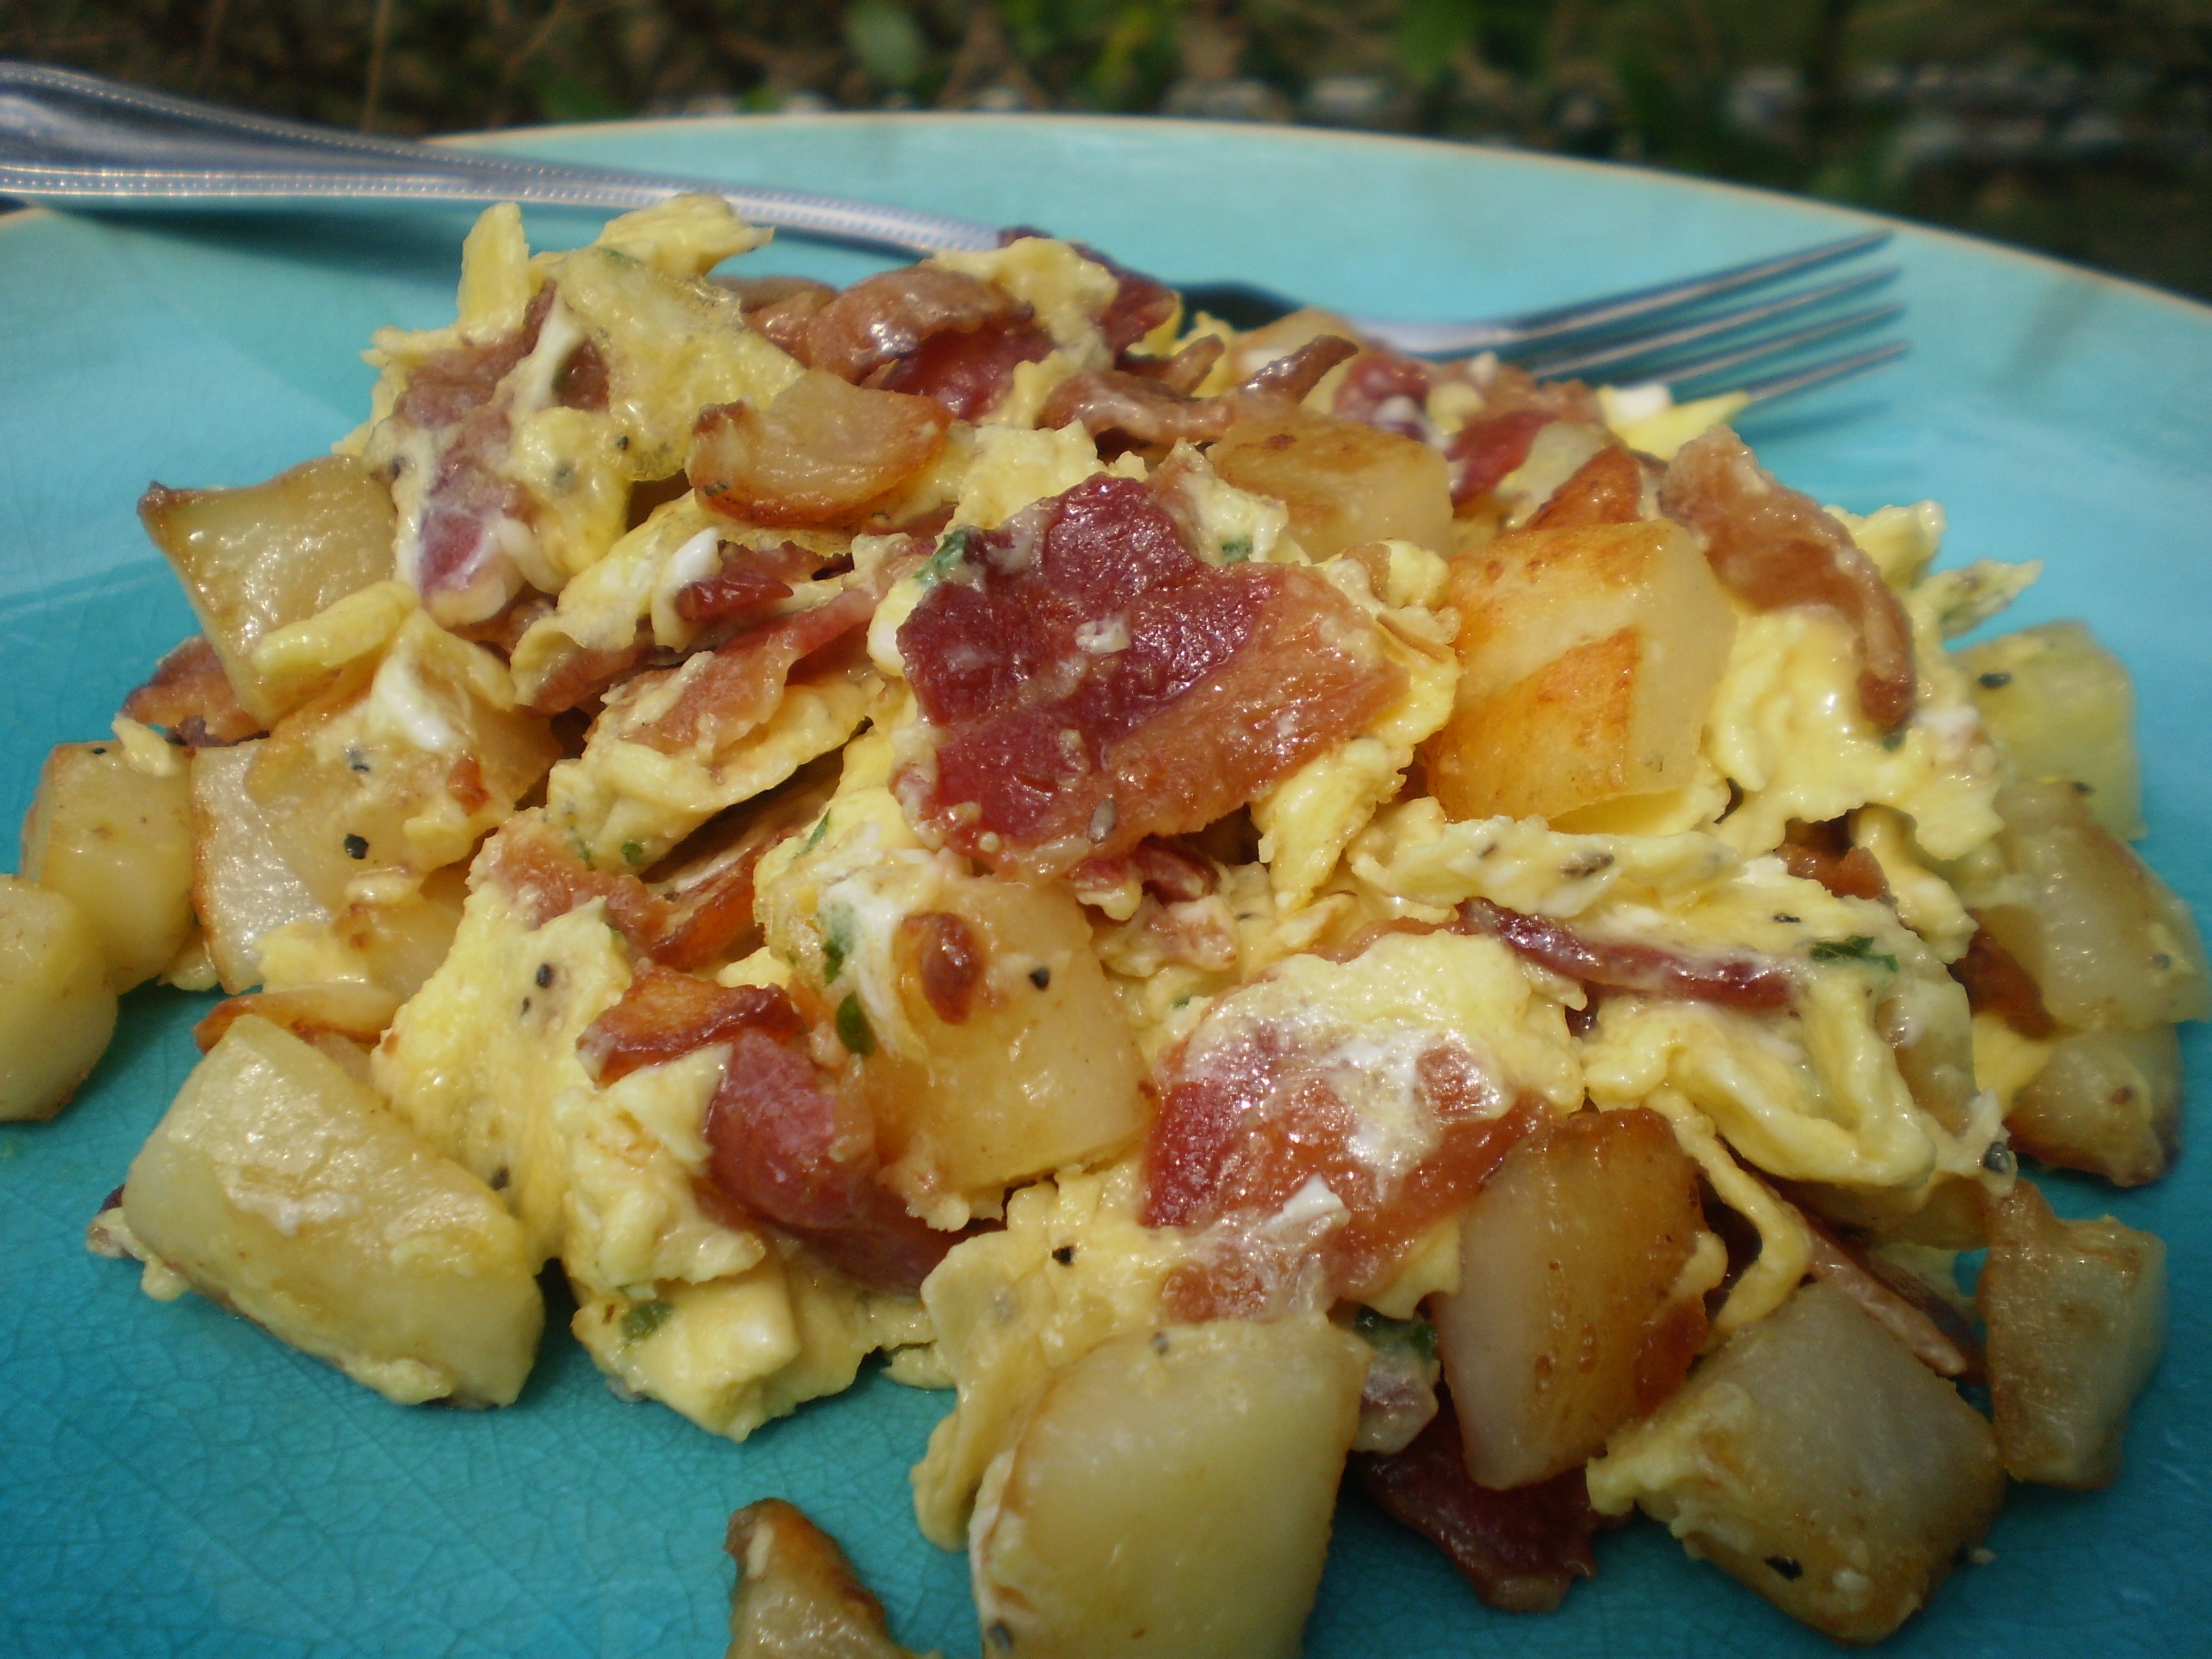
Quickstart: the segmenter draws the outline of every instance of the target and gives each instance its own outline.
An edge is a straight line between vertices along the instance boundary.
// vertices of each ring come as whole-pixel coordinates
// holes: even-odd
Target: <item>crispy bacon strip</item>
[[[829,284],[795,275],[709,279],[738,295],[744,320],[783,350],[806,362],[806,335],[812,317],[836,295],[837,290]]]
[[[1334,396],[1332,412],[1342,418],[1354,420],[1422,441],[1431,441],[1434,436],[1425,416],[1426,399],[1433,384],[1434,372],[1426,362],[1390,351],[1370,348],[1363,350],[1353,359]]]
[[[1176,524],[1143,483],[1102,476],[1038,505],[970,543],[967,559],[979,580],[942,582],[930,591],[899,630],[899,647],[934,744],[933,765],[904,764],[894,782],[911,818],[994,867],[1054,877],[1088,857],[1119,858],[1149,835],[1195,830],[1245,804],[1322,750],[1359,731],[1396,694],[1402,679],[1355,611],[1322,578],[1303,567],[1205,564],[1188,550]]]
[[[1812,1278],[1834,1284],[1936,1374],[1976,1384],[1986,1382],[1985,1353],[1968,1320],[1911,1273],[1883,1260],[1815,1215],[1800,1210],[1813,1242],[1808,1270]]]
[[[1316,336],[1294,351],[1263,365],[1241,385],[1232,397],[1241,394],[1243,398],[1267,398],[1297,403],[1307,397],[1331,369],[1356,355],[1359,349],[1354,342],[1340,336],[1324,334]]]
[[[2051,1037],[2057,1028],[2035,981],[1977,919],[1977,930],[1964,957],[1949,966],[1950,974],[1965,988],[1972,1012],[1994,1013],[2025,1037],[2039,1040]]]
[[[1813,824],[1792,821],[1786,841],[1775,850],[1790,875],[1818,882],[1836,896],[1879,901],[1889,900],[1892,892],[1879,861],[1866,849],[1852,846],[1840,820]]]
[[[808,319],[802,359],[857,385],[878,370],[915,352],[927,339],[948,331],[969,332],[987,323],[1027,319],[1029,308],[1001,289],[974,276],[933,265],[917,264],[866,276],[823,304]]]
[[[1443,1407],[1410,1445],[1399,1454],[1355,1454],[1351,1462],[1364,1489],[1389,1516],[1436,1543],[1462,1572],[1485,1605],[1504,1611],[1531,1613],[1556,1611],[1574,1580],[1595,1576],[1591,1540],[1598,1518],[1589,1504],[1583,1472],[1578,1468],[1534,1486],[1499,1492],[1478,1486],[1467,1472],[1455,1411]]]
[[[791,595],[793,581],[809,579],[823,562],[820,554],[788,540],[772,551],[724,542],[719,551],[720,564],[714,574],[688,584],[676,592],[672,605],[678,617],[693,623],[729,619]]]
[[[579,1054],[595,1081],[605,1086],[637,1070],[733,1040],[740,1030],[755,1030],[779,1042],[790,1042],[804,1035],[805,1024],[787,994],[780,989],[752,986],[726,988],[689,973],[674,971],[649,961],[641,964],[625,995],[587,1028],[579,1043]]]
[[[811,1060],[754,1028],[738,1030],[722,1082],[708,1108],[705,1126],[714,1185],[741,1208],[800,1237],[833,1266],[868,1285],[911,1294],[962,1235],[931,1230],[875,1181],[874,1131],[866,1107],[831,1088]]]
[[[1837,611],[1859,640],[1862,662],[1857,687],[1862,711],[1877,727],[1892,731],[1911,715],[1917,690],[1913,649],[1906,613],[1870,558],[1856,546],[1844,526],[1809,496],[1783,485],[1757,464],[1750,451],[1731,430],[1720,426],[1685,445],[1668,467],[1659,496],[1662,513],[1705,537],[1708,560],[1723,581],[1749,603],[1765,611],[1790,605],[1822,606]]]
[[[1195,400],[1178,393],[1164,381],[1117,370],[1080,372],[1060,382],[1048,397],[1039,411],[1038,426],[1056,428],[1078,422],[1095,437],[1113,432],[1136,444],[1164,446],[1181,441],[1207,444],[1225,434],[1237,416],[1236,404],[1229,398]]]
[[[984,324],[967,331],[949,331],[933,336],[883,374],[880,383],[884,389],[931,398],[956,419],[975,422],[995,406],[1011,386],[1016,368],[1024,362],[1042,362],[1054,349],[1052,337],[1042,325],[1021,318]]]
[[[670,926],[670,905],[634,874],[587,868],[565,837],[536,814],[525,814],[510,820],[486,842],[468,872],[471,889],[494,883],[520,903],[527,927],[534,929],[596,900],[605,902],[607,920],[635,954],[651,955]]]
[[[1192,340],[1170,357],[1155,358],[1132,352],[1122,353],[1116,365],[1125,373],[1155,382],[1180,395],[1193,395],[1225,350],[1225,343],[1218,335],[1202,335]]]
[[[1788,1007],[1796,988],[1790,969],[1779,962],[1748,957],[1721,957],[1700,960],[1653,945],[1591,941],[1563,922],[1510,910],[1476,896],[1460,906],[1458,931],[1498,939],[1521,955],[1563,976],[1601,989],[1709,1001],[1744,1012],[1760,1012]]]
[[[1525,462],[1537,431],[1559,416],[1541,409],[1523,409],[1472,420],[1446,442],[1443,452],[1453,465],[1453,502],[1459,507],[1491,489]]]
[[[163,728],[191,749],[229,745],[261,733],[262,725],[242,708],[211,644],[203,635],[194,635],[162,657],[150,679],[130,693],[120,711],[131,719]]]

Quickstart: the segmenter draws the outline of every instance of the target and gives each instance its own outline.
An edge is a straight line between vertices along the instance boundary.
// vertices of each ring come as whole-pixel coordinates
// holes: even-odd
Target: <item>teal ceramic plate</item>
[[[33,1655],[698,1655],[720,1652],[731,1572],[719,1546],[728,1511],[765,1493],[796,1498],[845,1541],[908,1644],[974,1653],[963,1564],[915,1534],[905,1473],[946,1401],[874,1378],[738,1446],[708,1438],[658,1407],[620,1403],[557,1331],[519,1406],[494,1414],[396,1408],[201,1301],[149,1302],[127,1267],[85,1254],[82,1231],[187,1069],[201,998],[141,990],[93,1081],[57,1123],[0,1127],[0,1650]],[[0,223],[0,819],[21,813],[48,745],[102,735],[118,702],[191,623],[131,512],[144,484],[243,484],[319,451],[362,417],[370,376],[357,357],[374,325],[448,321],[463,216],[83,221],[26,214]],[[838,191],[1077,235],[1171,280],[1243,276],[1347,309],[1414,315],[1498,313],[1732,262],[1844,233],[1860,222],[1820,206],[1632,172],[1409,142],[1237,128],[1054,119],[911,117],[739,120],[515,134],[513,147],[548,155]],[[1987,246],[1908,229],[1898,241],[1915,354],[1899,369],[1772,413],[1748,430],[1783,477],[1854,510],[1933,495],[1951,511],[1948,559],[2043,557],[2049,571],[2017,617],[2086,617],[2138,677],[2154,861],[2201,911],[2212,902],[2212,311]],[[2111,1212],[2170,1241],[2174,1310],[2167,1358],[2136,1413],[2121,1483],[2100,1496],[2016,1490],[1990,1540],[1994,1562],[1960,1571],[1893,1647],[1948,1658],[2202,1652],[2212,1626],[2211,1204],[2201,1149],[2158,1189],[2121,1194],[2060,1184],[2062,1209]],[[1767,1655],[1829,1650],[1644,1522],[1600,1540],[1600,1573],[1551,1619],[1489,1613],[1428,1547],[1348,1495],[1308,1644],[1312,1655]],[[873,262],[791,243],[756,262],[848,281]],[[541,246],[585,240],[590,222],[533,215]],[[2212,1048],[2192,1032],[2188,1057],[2202,1080]]]

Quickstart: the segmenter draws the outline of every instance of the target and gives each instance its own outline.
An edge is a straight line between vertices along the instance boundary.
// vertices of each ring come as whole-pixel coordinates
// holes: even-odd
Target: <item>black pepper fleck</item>
[[[368,850],[368,842],[360,835],[349,833],[343,839],[343,846],[347,856],[356,860],[364,860]]]
[[[1772,917],[1776,922],[1785,925],[1800,925],[1801,918],[1796,915],[1784,913],[1778,913]]]
[[[532,1004],[532,1000],[528,995],[522,999],[520,1006],[522,1013],[526,1015],[531,1010]]]
[[[1170,1343],[1166,1333],[1160,1331],[1154,1331],[1150,1339],[1150,1346],[1156,1353],[1164,1355],[1169,1352]]]
[[[1993,690],[2002,689],[2010,684],[2013,677],[2009,672],[2002,671],[1992,671],[1978,675],[1978,684],[1984,689]]]
[[[1075,1255],[1074,1246],[1070,1245],[1063,1245],[1054,1249],[1051,1254],[1055,1261],[1064,1267],[1072,1266]]]
[[[1042,992],[1049,988],[1051,974],[1049,966],[1039,965],[1030,971],[1028,977],[1034,987]]]
[[[105,745],[94,745],[90,752],[95,756],[105,756],[108,750]]]
[[[539,988],[550,988],[555,977],[555,970],[550,963],[539,964],[535,975],[535,982]]]
[[[1765,1558],[1765,1564],[1778,1575],[1786,1580],[1794,1581],[1802,1576],[1803,1570],[1802,1565],[1794,1559],[1781,1554]]]

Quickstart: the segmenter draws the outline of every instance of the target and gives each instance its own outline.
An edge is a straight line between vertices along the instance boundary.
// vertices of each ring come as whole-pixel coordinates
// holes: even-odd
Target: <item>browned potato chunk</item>
[[[2164,1346],[2166,1311],[2165,1248],[2161,1240],[2110,1218],[2075,1222],[2057,1218],[2038,1188],[2023,1179],[1996,1209],[1990,1253],[1975,1297],[1988,1327],[1987,1350],[1996,1439],[2007,1470],[2016,1479],[2072,1488],[2105,1487],[2118,1476],[2129,1411]]]
[[[1108,1659],[1143,1655],[1188,1659],[1294,1659],[1322,1571],[1335,1494],[1358,1418],[1366,1346],[1316,1314],[1265,1323],[1224,1322],[1116,1337],[1054,1375],[1010,1451],[987,1474],[970,1532],[971,1569],[986,1650],[1042,1659]]]
[[[1425,747],[1431,789],[1453,817],[1561,816],[1623,798],[1680,787],[1690,782],[1704,726],[1735,635],[1734,611],[1693,539],[1676,526],[1658,521],[1517,532],[1459,560],[1454,567],[1449,602],[1459,610],[1462,672],[1452,719]]]
[[[49,755],[23,833],[22,874],[73,899],[99,934],[113,986],[125,991],[160,973],[183,947],[191,932],[191,838],[190,775],[180,752],[172,775],[153,776],[131,766],[118,742],[59,745]]]
[[[2179,1047],[2174,1027],[2162,1024],[2141,1032],[2080,1032],[2063,1038],[2033,1079],[2021,1089],[2006,1121],[2014,1146],[2051,1166],[2090,1171],[2125,1187],[2142,1184],[2164,1176],[2180,1151],[2183,1086]]]
[[[2134,730],[2134,697],[2128,670],[2077,621],[2057,621],[1996,638],[1957,653],[1958,665],[1970,676],[1969,694],[1990,732],[2022,780],[2075,781],[2089,786],[2089,812],[2111,833],[2124,839],[2142,836],[2140,769]]]
[[[266,740],[203,751],[191,769],[194,836],[192,902],[223,989],[236,994],[259,982],[262,976],[259,943],[264,935],[297,921],[326,921],[329,913],[283,856],[259,804],[246,792],[246,775]]]
[[[710,407],[700,415],[685,469],[702,500],[719,512],[758,525],[817,525],[846,521],[927,466],[941,447],[950,416],[940,404],[927,398],[856,386],[823,370],[810,369],[762,409],[743,402]]]
[[[269,680],[249,660],[255,644],[277,629],[317,614],[338,599],[392,574],[395,514],[386,485],[352,458],[332,456],[309,460],[261,484],[231,489],[177,490],[153,485],[140,501],[140,517],[153,541],[172,563],[243,706],[266,726],[313,690],[313,685]]]
[[[790,1503],[771,1498],[744,1507],[731,1516],[725,1547],[738,1567],[731,1617],[732,1638],[725,1659],[913,1659],[887,1632],[882,1603],[862,1584],[836,1543]]]
[[[978,878],[952,884],[938,909],[905,918],[890,945],[901,1011],[921,1052],[887,1039],[861,1062],[862,1087],[877,1121],[878,1147],[892,1182],[922,1206],[948,1194],[998,1194],[1017,1180],[1100,1158],[1127,1143],[1143,1128],[1142,1060],[1127,1021],[1091,949],[1091,933],[1079,905],[1063,890]]]
[[[544,1311],[520,1228],[490,1188],[431,1148],[409,1125],[325,1054],[267,1021],[249,1014],[238,1019],[194,1071],[131,1167],[123,1206],[129,1229],[150,1254],[202,1291],[400,1404],[449,1397],[470,1405],[512,1403],[533,1361]]]
[[[2196,926],[2182,902],[2121,842],[2093,819],[2081,793],[2069,783],[2019,783],[2002,792],[1996,805],[2005,826],[1997,843],[2012,872],[2014,902],[1989,907],[1981,914],[1990,933],[2036,981],[2050,1013],[2063,1024],[2082,1030],[2138,1030],[2212,1013],[2212,979]]]
[[[1708,1328],[1703,1298],[1725,1266],[1724,1252],[1702,1225],[1697,1170],[1658,1115],[1642,1109],[1561,1117],[1516,1149],[1462,1214],[1460,1291],[1430,1304],[1470,1474],[1482,1486],[1501,1489],[1536,1483],[1588,1461],[1623,1422],[1654,1410],[1686,1376]]]
[[[1778,1311],[1734,1335],[1656,1415],[1627,1429],[1588,1470],[1591,1499],[1601,1513],[1623,1514],[1634,1504],[1668,1525],[1693,1556],[1711,1560],[1789,1614],[1844,1642],[1873,1643],[1898,1628],[1986,1531],[2002,1500],[2003,1473],[1989,1424],[1832,1285],[1803,1286]]]
[[[1358,422],[1295,411],[1240,419],[1208,453],[1216,474],[1238,489],[1281,500],[1288,514],[1290,532],[1315,560],[1331,558],[1353,546],[1376,540],[1405,539],[1439,551],[1452,547],[1451,508],[1448,467],[1441,453],[1427,445]]]
[[[96,1064],[112,1032],[118,1010],[101,945],[94,928],[71,899],[15,877],[0,876],[0,1121],[50,1118],[63,1107]]]

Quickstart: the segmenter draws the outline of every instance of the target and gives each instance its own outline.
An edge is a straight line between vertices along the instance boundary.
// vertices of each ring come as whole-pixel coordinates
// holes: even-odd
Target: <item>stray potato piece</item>
[[[2084,1030],[2138,1030],[2212,1013],[2212,978],[2196,925],[2177,895],[2091,816],[2086,798],[2069,782],[2018,783],[2001,792],[1995,805],[2004,826],[1997,844],[2014,879],[2008,887],[2014,902],[1986,907],[1981,915],[1991,936],[2034,978],[2049,1012],[2063,1024]]]
[[[2096,1173],[2121,1186],[2142,1185],[2166,1175],[2180,1150],[2183,1082],[2179,1040],[2172,1025],[2158,1025],[2144,1031],[2078,1032],[2062,1039],[2039,1071],[2019,1091],[2006,1123],[2014,1146],[2050,1165]]]
[[[1225,1322],[1128,1334],[1106,1342],[1052,1377],[1015,1443],[988,1471],[969,1531],[971,1569],[986,1652],[1052,1659],[1104,1659],[1141,1655],[1169,1659],[1294,1659],[1322,1571],[1335,1495],[1356,1425],[1367,1347],[1319,1315],[1266,1323]]]
[[[1694,1557],[1710,1559],[1787,1613],[1844,1642],[1871,1643],[1897,1629],[1987,1530],[2003,1498],[2003,1473],[1989,1424],[1833,1285],[1806,1285],[1773,1315],[1738,1332],[1656,1415],[1628,1429],[1588,1469],[1592,1502],[1602,1514],[1624,1514],[1633,1503],[1668,1525]]]
[[[731,1613],[732,1638],[725,1659],[914,1659],[888,1635],[882,1604],[860,1582],[836,1543],[788,1502],[770,1498],[750,1504],[732,1515],[725,1547],[738,1565],[738,1576]]]
[[[1480,1486],[1500,1490],[1540,1482],[1588,1461],[1624,1421],[1649,1413],[1682,1382],[1707,1333],[1704,1297],[1725,1270],[1725,1251],[1701,1224],[1698,1170],[1659,1115],[1641,1109],[1558,1117],[1512,1152],[1462,1214],[1460,1290],[1430,1304],[1470,1474]]]
[[[688,477],[706,503],[719,513],[757,525],[792,526],[843,523],[920,471],[939,451],[951,416],[931,398],[856,386],[824,370],[810,369],[762,409],[743,401],[708,408],[699,416],[686,465]]]
[[[998,1194],[1015,1181],[1097,1158],[1129,1142],[1144,1128],[1143,1062],[1125,1016],[1095,957],[1082,908],[1063,890],[984,878],[950,883],[939,908],[907,918],[890,944],[904,1029],[919,1042],[918,1053],[890,1036],[860,1064],[860,1087],[873,1115],[887,1181],[921,1209],[953,1194]]]
[[[333,456],[309,460],[263,483],[232,489],[175,490],[154,484],[139,502],[140,517],[150,538],[173,565],[244,708],[265,726],[314,691],[316,684],[269,678],[252,667],[254,644],[277,629],[313,616],[337,600],[392,574],[396,519],[387,486],[355,458]]]
[[[155,776],[133,768],[118,742],[58,745],[49,756],[23,833],[22,875],[74,900],[100,936],[112,985],[125,991],[161,973],[185,945],[192,929],[191,779],[180,751],[173,775]]]
[[[0,875],[0,1121],[51,1118],[65,1104],[96,1064],[113,1030],[118,1008],[100,938],[73,900],[19,878]]]
[[[520,1228],[487,1185],[431,1149],[411,1127],[322,1053],[266,1020],[249,1014],[238,1019],[193,1072],[131,1165],[124,1194],[125,1221],[153,1256],[207,1295],[399,1404],[448,1397],[465,1405],[509,1404],[517,1397],[534,1357],[544,1312]]]
[[[1449,470],[1443,455],[1431,447],[1365,424],[1294,410],[1240,419],[1207,453],[1217,475],[1238,489],[1281,501],[1288,513],[1290,532],[1310,558],[1324,561],[1357,545],[1377,540],[1404,539],[1441,552],[1453,546]]]
[[[194,1040],[203,1054],[212,1049],[240,1017],[253,1013],[312,1043],[325,1036],[337,1036],[352,1042],[372,1046],[390,1025],[402,999],[386,988],[360,982],[338,982],[234,996],[218,1005],[195,1026]]]
[[[1970,677],[1968,692],[1986,728],[2021,780],[2075,781],[2089,786],[2089,812],[2111,833],[2125,840],[2142,836],[2140,764],[2134,732],[2134,696],[2128,671],[2079,621],[2057,621],[2007,635],[1956,653],[1957,665]]]
[[[1457,647],[1462,671],[1451,720],[1425,747],[1431,789],[1452,818],[1562,815],[1620,798],[1680,788],[1692,781],[1704,726],[1732,644],[1736,621],[1727,597],[1692,538],[1677,526],[1659,520],[1514,532],[1455,562],[1449,601],[1461,614]]]
[[[2165,1246],[2159,1238],[2109,1218],[2070,1222],[2056,1218],[2039,1188],[2023,1179],[1995,1210],[1990,1250],[1975,1297],[1984,1320],[1996,1439],[2007,1471],[2016,1479],[2075,1489],[2106,1487],[2118,1476],[2129,1410],[2157,1362],[2164,1343],[2166,1316]]]

